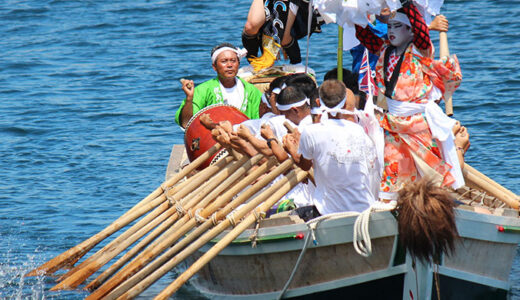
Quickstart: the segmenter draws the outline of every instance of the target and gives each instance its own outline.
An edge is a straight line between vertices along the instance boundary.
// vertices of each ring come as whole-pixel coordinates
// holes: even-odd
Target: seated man
[[[314,204],[319,213],[323,215],[337,212],[352,211],[360,212],[368,208],[376,199],[379,182],[373,180],[376,176],[371,176],[376,170],[376,155],[374,145],[361,126],[356,123],[352,113],[354,109],[353,99],[347,100],[347,92],[344,84],[337,80],[327,80],[321,85],[319,92],[323,114],[328,114],[328,119],[315,124],[305,126],[300,136],[297,131],[284,137],[283,143],[287,150],[302,169],[307,170],[314,166],[316,186],[313,196]],[[349,98],[353,98],[351,93]]]
[[[213,48],[211,54],[212,64],[213,68],[217,73],[217,77],[203,83],[195,87],[193,80],[182,80],[182,87],[186,96],[176,113],[175,120],[183,129],[195,113],[207,106],[219,103],[229,104],[237,108],[245,114],[251,119],[255,119],[259,118],[258,108],[261,97],[261,92],[254,86],[236,76],[240,65],[240,59],[243,54],[231,44],[227,43],[223,43]]]

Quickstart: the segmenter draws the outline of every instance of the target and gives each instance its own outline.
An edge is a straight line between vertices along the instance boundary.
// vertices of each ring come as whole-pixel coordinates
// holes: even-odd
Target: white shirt
[[[258,138],[262,138],[261,136],[261,132],[260,132],[262,124],[266,123],[268,120],[276,116],[276,115],[271,112],[267,112],[259,119],[250,119],[243,122],[242,123],[233,125],[233,130],[236,131],[240,125],[244,125],[248,128],[252,135]]]
[[[240,80],[236,78],[236,83],[233,87],[229,88],[225,88],[220,82],[220,86],[223,98],[224,103],[227,104],[231,105],[235,107],[240,110],[242,106],[244,99],[244,87],[241,81],[242,80]]]
[[[360,212],[368,208],[371,203],[375,201],[379,187],[376,152],[373,143],[360,125],[343,119],[330,119],[322,123],[306,126],[302,132],[298,152],[305,158],[313,161],[315,179],[317,186],[312,197],[315,205],[322,215],[338,212],[351,211]]]

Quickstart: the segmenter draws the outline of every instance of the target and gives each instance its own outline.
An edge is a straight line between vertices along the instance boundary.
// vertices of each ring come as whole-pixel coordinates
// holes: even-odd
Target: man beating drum
[[[193,115],[203,108],[214,104],[221,103],[232,105],[244,113],[248,118],[253,119],[259,118],[259,104],[261,100],[261,92],[253,85],[236,76],[240,65],[240,59],[246,55],[247,51],[239,49],[228,43],[222,43],[211,50],[212,67],[217,73],[217,77],[207,81],[195,87],[192,80],[181,80],[183,90],[186,96],[176,113],[175,121],[184,129]]]

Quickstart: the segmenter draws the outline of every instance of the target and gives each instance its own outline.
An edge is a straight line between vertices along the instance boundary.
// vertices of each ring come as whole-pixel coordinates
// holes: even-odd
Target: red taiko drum
[[[189,121],[186,127],[184,139],[186,151],[190,162],[194,160],[209,149],[217,142],[212,138],[210,130],[206,129],[199,121],[200,116],[205,113],[210,115],[211,119],[216,123],[223,121],[230,121],[232,125],[241,123],[246,120],[248,120],[248,117],[236,108],[232,106],[224,104],[216,104],[204,108],[196,113]],[[210,165],[213,160],[223,155],[223,151],[227,151],[223,149],[211,157],[198,168],[200,170],[205,168]]]

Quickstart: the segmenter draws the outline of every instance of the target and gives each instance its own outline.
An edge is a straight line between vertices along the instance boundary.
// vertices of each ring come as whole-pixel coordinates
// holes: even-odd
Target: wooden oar
[[[150,234],[136,245],[115,263],[88,285],[85,289],[94,290],[110,276],[124,265],[127,261],[133,257],[165,230],[164,226],[161,226],[157,231]],[[262,159],[263,155],[258,155],[248,160],[244,157],[241,161],[245,162],[242,165],[220,184],[210,192],[193,208],[196,212],[197,209],[206,207],[210,202],[247,172],[252,167]],[[182,220],[179,222],[183,223],[190,218],[189,214],[182,217],[186,220]]]
[[[468,186],[484,191],[489,194],[495,197],[509,206],[514,209],[519,209],[520,203],[518,200],[518,196],[498,184],[488,177],[478,171],[467,164],[466,163],[463,172],[464,178]]]
[[[231,225],[230,219],[226,219],[213,228],[183,250],[173,258],[168,261],[157,261],[160,268],[140,282],[133,279],[141,279],[145,274],[138,274],[123,286],[113,293],[118,296],[121,290],[132,288],[118,299],[130,299],[136,296],[173,268],[179,263],[219,234],[224,230]],[[275,202],[277,201],[290,190],[284,190],[283,185],[291,180],[289,175],[274,184],[259,195],[233,213],[233,219],[238,220],[257,207],[261,203],[273,194],[280,193],[279,197]],[[277,174],[281,174],[291,166],[292,162],[290,164],[284,163],[277,168]],[[209,220],[202,225],[206,228],[213,221]],[[250,197],[251,193],[242,202]],[[187,237],[192,239],[191,234]],[[289,174],[294,174],[294,170]],[[269,181],[262,184],[268,183]]]
[[[481,178],[494,187],[499,190],[503,193],[509,196],[509,197],[518,201],[520,201],[520,197],[508,189],[496,182],[492,179],[488,177],[484,174],[480,172],[469,164],[465,163],[464,168],[470,172]]]
[[[104,296],[120,284],[126,279],[140,270],[149,262],[166,249],[171,246],[183,235],[195,226],[196,222],[194,219],[190,219],[188,222],[178,229],[173,232],[164,234],[167,238],[149,247],[139,255],[136,259],[107,281],[100,287],[90,295],[87,299],[99,299]],[[206,217],[224,204],[221,203],[224,196],[228,197],[228,201],[245,186],[255,179],[261,174],[256,170],[249,175],[216,200],[209,206],[214,209],[210,213],[206,212],[206,209],[202,211],[200,215]],[[250,180],[246,184],[242,183],[247,180]],[[244,173],[248,169],[244,168]],[[214,204],[218,202],[221,204]]]
[[[169,180],[164,183],[132,208],[100,232],[75,246],[62,253],[26,274],[25,276],[35,276],[43,274],[53,273],[72,262],[75,262],[79,259],[99,243],[112,234],[130,223],[142,215],[136,212],[137,209],[159,196],[167,188],[173,185],[183,178],[198,167],[221,148],[220,144],[216,144],[206,152],[183,169],[177,174]]]
[[[251,187],[239,195],[224,207],[217,212],[216,216],[206,221],[155,260],[133,276],[121,284],[108,295],[104,299],[115,299],[134,286],[139,282],[139,289],[134,289],[132,293],[140,292],[145,289],[170,269],[161,268],[162,271],[155,272],[153,276],[149,276],[145,281],[141,281],[148,276],[148,275],[164,265],[168,260],[202,234],[215,225],[214,220],[220,220],[263,188],[278,176],[286,171],[291,166],[292,162],[288,162],[265,176]],[[203,210],[200,214],[202,218],[207,218],[223,204],[228,202],[235,195],[259,176],[267,171],[276,164],[276,160],[273,156],[270,160],[255,170],[234,187],[218,198],[210,206]],[[178,230],[181,232],[187,232],[197,225],[194,219],[185,224],[186,228]]]
[[[174,293],[190,278],[207,264],[211,260],[244,231],[256,221],[258,215],[267,211],[271,207],[297,184],[307,177],[308,173],[298,168],[294,170],[287,176],[288,182],[284,182],[283,186],[279,187],[268,199],[257,208],[249,206],[250,210],[249,211],[255,210],[255,214],[251,213],[207,252],[203,255],[182,274],[158,295],[154,299],[156,300],[167,299]],[[230,221],[227,219],[217,226],[228,227]]]
[[[440,33],[439,31],[439,48],[440,46],[439,53],[440,57],[446,57],[448,58],[450,54],[448,45],[447,32],[445,32],[441,31]],[[448,92],[445,92],[444,96],[445,104],[445,111],[448,116],[452,116],[453,114],[452,93]]]
[[[147,231],[141,230],[140,234],[134,235],[137,231],[155,218],[159,214],[150,214],[141,220],[116,239],[100,250],[77,267],[70,271],[62,277],[63,280],[52,288],[51,291],[66,289],[71,289],[75,288],[83,282],[105,264],[151,229]],[[206,185],[201,185],[208,177],[212,176],[214,172],[210,171],[206,171],[204,176],[197,177],[189,184],[178,192],[172,197],[175,202],[180,201],[190,192],[192,188],[198,187],[192,194],[203,195],[213,188],[218,184],[218,180],[223,180],[237,169],[243,162],[239,164],[236,162],[231,164],[225,168],[216,176],[217,180],[208,181]],[[233,158],[231,157],[225,157],[222,163],[232,162]],[[164,200],[166,206],[163,211],[168,207],[170,201]],[[213,168],[216,172],[219,168]],[[184,206],[188,203],[180,203]],[[158,199],[164,198],[160,196]]]

